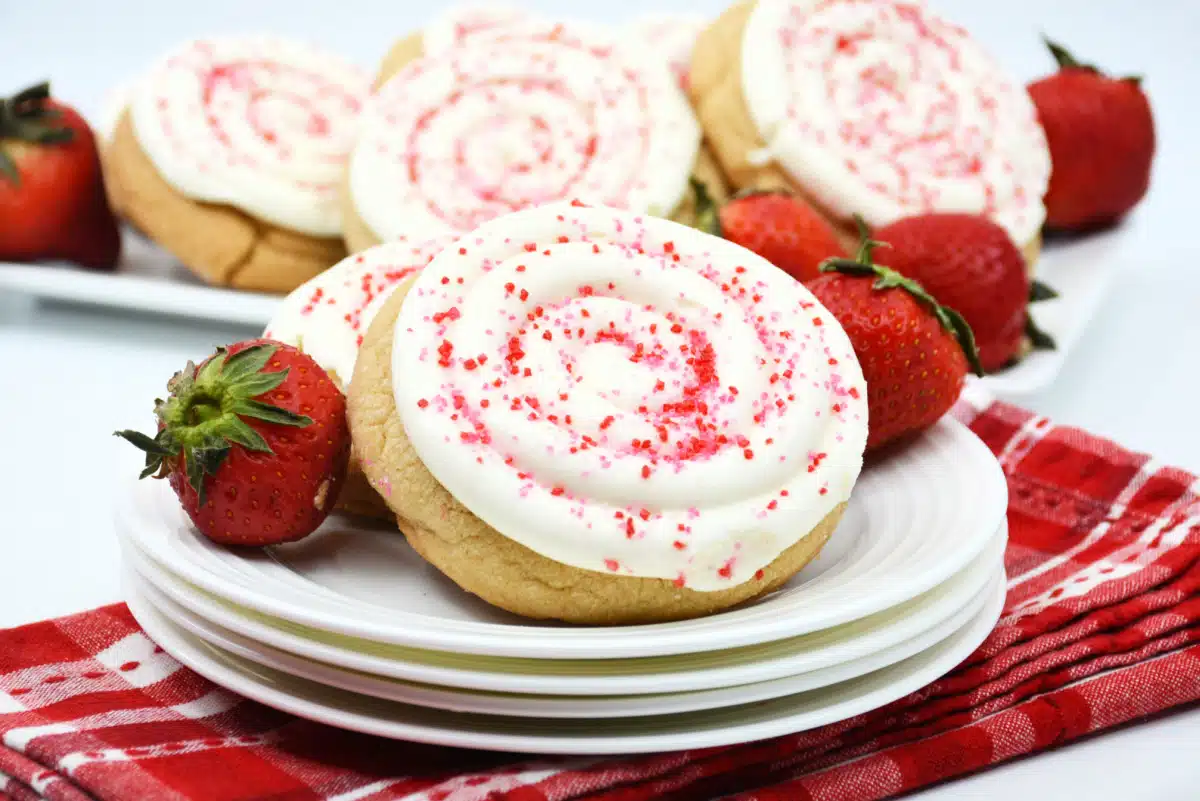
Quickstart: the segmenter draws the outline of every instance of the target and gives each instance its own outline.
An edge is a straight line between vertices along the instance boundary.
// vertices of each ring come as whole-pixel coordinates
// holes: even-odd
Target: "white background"
[[[1195,412],[1200,386],[1200,265],[1196,264],[1200,238],[1195,185],[1200,171],[1200,3],[1192,0],[933,0],[935,4],[975,33],[1024,80],[1052,68],[1038,37],[1042,31],[1070,45],[1077,55],[1119,74],[1142,74],[1157,117],[1159,148],[1152,192],[1128,224],[1140,255],[1124,266],[1112,294],[1051,390],[1024,403],[1063,422],[1081,426],[1200,473],[1200,431]],[[198,323],[43,305],[9,294],[0,299],[0,626],[15,625],[119,600],[118,557],[109,522],[115,493],[136,474],[139,461],[132,449],[109,436],[118,427],[149,427],[151,402],[186,358],[201,358],[215,346],[254,332]],[[358,0],[135,2],[131,0],[0,0],[0,95],[51,77],[56,94],[91,114],[99,113],[105,93],[180,39],[203,34],[257,30],[304,36],[340,50],[369,68],[392,40],[420,25],[434,3]],[[1113,733],[919,794],[922,799],[998,798],[1157,801],[1200,798],[1200,711],[1191,711]],[[586,3],[544,0],[526,5],[552,13],[619,21],[647,9],[716,13],[721,0],[607,0]]]

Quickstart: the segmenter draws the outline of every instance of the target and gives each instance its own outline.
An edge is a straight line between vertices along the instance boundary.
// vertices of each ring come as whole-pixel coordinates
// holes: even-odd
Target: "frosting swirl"
[[[742,47],[742,88],[747,107],[768,148],[762,157],[773,158],[832,212],[847,218],[857,212],[873,225],[884,225],[902,217],[930,211],[984,213],[1006,229],[1019,246],[1034,239],[1045,217],[1043,199],[1050,173],[1049,151],[1032,102],[1022,86],[1007,74],[965,30],[938,17],[919,0],[759,0],[747,22]]]
[[[467,44],[435,51],[408,64],[379,90],[366,115],[363,134],[351,158],[349,186],[355,208],[370,228],[384,241],[416,232],[468,232],[487,220],[520,208],[576,197],[631,210],[669,214],[683,198],[699,146],[700,130],[686,99],[664,64],[600,27],[557,24],[529,19],[472,35]]]
[[[394,396],[406,433],[428,469],[460,502],[497,531],[549,558],[572,566],[622,575],[661,578],[704,592],[747,582],[847,498],[861,468],[867,430],[866,388],[847,334],[804,286],[759,257],[732,243],[647,214],[558,203],[497,218],[441,252],[418,277],[397,318],[393,356]]]
[[[138,142],[164,179],[182,194],[203,201],[231,205],[268,222],[314,236],[338,236],[342,230],[337,190],[357,128],[358,116],[370,86],[366,74],[332,54],[305,44],[272,37],[232,37],[191,41],[173,51],[137,82],[131,96],[131,117]]]
[[[450,240],[436,239],[421,242],[399,241],[383,244],[347,258],[297,288],[284,299],[265,330],[264,336],[299,347],[324,368],[333,372],[339,385],[344,388],[351,378],[363,336],[376,314],[397,286],[420,271]]]

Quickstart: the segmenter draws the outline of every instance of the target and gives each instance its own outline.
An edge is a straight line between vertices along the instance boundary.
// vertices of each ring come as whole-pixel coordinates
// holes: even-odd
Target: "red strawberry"
[[[877,260],[918,283],[941,303],[950,306],[963,315],[973,331],[983,369],[990,372],[1002,368],[1019,354],[1026,328],[1030,284],[1023,256],[1006,232],[995,223],[982,216],[952,213],[931,213],[906,218],[874,231],[872,237],[891,247],[878,251]]]
[[[120,251],[120,234],[105,194],[95,139],[88,125],[74,109],[50,99],[48,84],[41,84],[0,102],[0,260],[31,261],[60,258],[94,268],[110,269],[116,266]]]
[[[702,187],[694,185],[698,200],[700,227],[755,252],[798,280],[803,281],[819,276],[821,262],[829,258],[847,256],[846,250],[840,243],[831,225],[811,206],[799,197],[779,192],[751,192],[735,197],[713,214],[709,209],[711,203]]]
[[[1155,147],[1155,133],[1151,108],[1138,78],[1110,78],[1092,66],[1080,64],[1062,46],[1046,41],[1061,70],[1029,85],[1028,90],[1035,104],[1048,142],[1053,167],[1046,199],[1048,229],[1082,230],[1114,223],[1138,203],[1148,190]]]
[[[148,453],[142,476],[167,477],[191,520],[208,538],[224,544],[258,546],[298,540],[316,529],[334,506],[346,474],[350,445],[344,397],[324,370],[307,355],[290,346],[260,338],[221,349],[198,367],[190,363],[168,383],[169,399],[155,401],[159,429],[154,439],[132,430],[116,433]]]
[[[847,331],[867,383],[869,419],[867,450],[873,450],[931,428],[954,404],[960,395],[968,368],[981,373],[970,325],[956,312],[937,303],[918,283],[890,269],[871,263],[871,250],[880,243],[865,240],[855,259],[831,259],[822,266],[822,275],[805,284]]]

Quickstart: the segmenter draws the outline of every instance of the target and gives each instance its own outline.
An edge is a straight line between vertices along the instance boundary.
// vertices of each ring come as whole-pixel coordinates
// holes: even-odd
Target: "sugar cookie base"
[[[163,179],[137,141],[128,111],[121,115],[111,141],[105,148],[106,188],[120,214],[210,284],[285,294],[345,257],[345,249],[341,239],[313,237],[264,222],[230,206],[195,201],[178,192]]]
[[[784,584],[818,554],[844,513],[845,504],[838,505],[819,524],[762,570],[762,577],[715,593],[676,587],[670,580],[621,576],[577,568],[546,558],[494,530],[458,502],[428,471],[408,439],[394,404],[391,377],[391,357],[394,323],[411,283],[399,287],[370,325],[358,357],[348,399],[348,416],[356,455],[370,481],[396,515],[397,523],[415,550],[457,584],[491,604],[526,617],[596,625],[638,624],[691,618],[711,614],[772,591]]]

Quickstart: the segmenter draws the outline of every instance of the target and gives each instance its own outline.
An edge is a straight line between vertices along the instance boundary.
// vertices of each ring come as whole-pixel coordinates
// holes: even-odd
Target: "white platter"
[[[625,718],[592,718],[584,720],[508,717],[459,713],[395,703],[322,685],[246,661],[212,646],[173,625],[132,590],[127,592],[130,608],[148,635],[182,664],[224,688],[274,708],[328,725],[389,738],[468,748],[529,753],[578,754],[630,754],[718,746],[764,739],[829,724],[875,709],[911,693],[955,668],[983,642],[998,620],[1004,601],[1003,581],[998,583],[983,609],[955,634],[909,659],[858,678],[816,690],[757,703],[672,715]]]
[[[0,287],[62,301],[165,314],[197,317],[261,329],[267,325],[279,302],[278,296],[215,288],[204,285],[159,248],[133,232],[125,230],[123,261],[117,273],[101,273],[59,264],[22,265],[0,262]],[[1060,293],[1060,298],[1035,305],[1033,315],[1041,327],[1058,341],[1058,350],[1033,353],[1018,365],[980,380],[982,384],[999,397],[1020,398],[1039,392],[1053,382],[1068,355],[1094,317],[1119,271],[1136,256],[1129,247],[1133,238],[1120,228],[1073,242],[1047,244],[1038,266],[1039,278]]]
[[[195,531],[165,481],[136,481],[118,512],[117,526],[123,535],[167,570],[217,597],[270,616],[334,634],[411,647],[452,652],[528,658],[611,659],[689,653],[754,645],[825,629],[874,614],[920,595],[959,572],[984,549],[1002,522],[1007,504],[1007,484],[993,455],[967,428],[949,418],[907,447],[868,466],[857,485],[843,521],[820,556],[781,590],[735,610],[693,621],[628,627],[571,627],[527,620],[502,612],[465,593],[415,555],[393,528],[365,528],[361,522],[333,517],[314,536],[293,545],[253,552],[218,547]]]
[[[58,263],[18,264],[0,261],[0,290],[17,291],[52,300],[140,312],[204,319],[261,330],[268,323],[283,296],[211,287],[194,276],[163,251],[139,235],[125,228],[121,261],[116,272],[95,271]]]
[[[858,677],[909,658],[950,637],[977,614],[1003,583],[1003,567],[997,560],[986,585],[965,603],[958,604],[949,617],[918,635],[881,650],[833,666],[773,680],[700,691],[629,696],[585,696],[563,697],[535,694],[500,694],[400,681],[305,658],[269,646],[233,632],[191,612],[171,600],[128,564],[125,576],[126,586],[172,623],[209,644],[242,659],[316,683],[382,699],[449,711],[521,717],[561,718],[632,717],[682,713],[763,701],[824,687]]]
[[[1076,241],[1047,243],[1037,267],[1039,279],[1060,294],[1057,298],[1032,304],[1030,313],[1038,326],[1056,340],[1056,349],[1035,351],[1010,368],[975,380],[995,396],[1011,400],[1029,397],[1047,388],[1054,382],[1067,358],[1094,319],[1117,276],[1127,263],[1137,263],[1131,247],[1134,237],[1125,230],[1115,229]]]
[[[905,644],[936,629],[979,596],[1002,563],[1007,537],[1003,527],[970,566],[916,599],[857,621],[801,636],[738,649],[619,660],[528,659],[443,653],[338,637],[274,620],[222,603],[169,574],[129,543],[125,549],[125,562],[139,578],[170,603],[254,646],[264,646],[304,660],[382,678],[479,691],[545,695],[606,696],[656,695],[725,688],[822,671],[829,673],[863,659],[873,659],[878,666],[881,651],[903,652]]]

